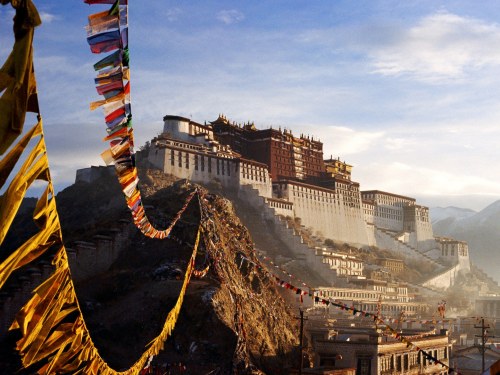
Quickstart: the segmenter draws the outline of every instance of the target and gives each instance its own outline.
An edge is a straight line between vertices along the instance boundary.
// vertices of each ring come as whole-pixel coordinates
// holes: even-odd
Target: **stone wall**
[[[77,241],[70,247],[66,247],[72,276],[73,280],[78,281],[84,280],[91,277],[96,274],[106,271],[118,257],[121,250],[128,241],[131,228],[133,227],[130,221],[124,219],[119,221],[119,227],[110,229],[106,235],[97,235],[92,238],[92,242],[81,241]],[[33,290],[42,282],[48,278],[54,269],[50,263],[45,261],[39,261],[28,268],[15,278],[10,279],[0,293],[0,337],[9,329],[16,314],[20,309],[31,297]]]
[[[356,245],[369,245],[368,237],[362,208],[358,205],[354,205],[347,201],[344,201],[344,195],[335,193],[337,191],[294,182],[278,182],[273,185],[274,191],[281,197],[293,203],[293,207],[294,217],[301,219],[301,224],[312,229],[315,234],[341,242],[345,242]]]
[[[428,280],[422,284],[425,288],[426,287],[437,289],[441,289],[445,290],[454,284],[457,277],[462,268],[460,264],[456,264],[445,271],[434,277]]]
[[[92,166],[89,168],[77,169],[76,174],[75,183],[82,182],[90,183],[104,176],[111,175],[115,175],[115,170],[114,166]]]
[[[96,274],[106,271],[118,257],[121,251],[128,241],[132,225],[130,220],[123,219],[118,222],[119,227],[108,230],[106,235],[94,235],[91,242],[83,241],[76,241],[71,246],[66,248],[73,278],[77,282],[91,277]]]
[[[187,179],[195,183],[206,185],[213,183],[219,184],[226,189],[234,191],[239,189],[243,186],[249,185],[258,190],[260,195],[264,197],[272,197],[271,181],[266,167],[258,163],[237,158],[231,158],[222,154],[218,155],[214,153],[200,152],[200,148],[193,145],[190,149],[188,144],[184,144],[177,146],[164,143],[160,145],[152,145],[148,157],[149,162],[167,174],[171,174],[180,179]]]

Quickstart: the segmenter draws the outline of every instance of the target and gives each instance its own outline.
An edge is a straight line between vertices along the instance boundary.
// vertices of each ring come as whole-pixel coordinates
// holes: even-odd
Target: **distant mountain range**
[[[464,240],[468,242],[469,249],[472,262],[485,271],[493,278],[500,282],[500,199],[478,212],[468,209],[453,207],[449,207],[443,208],[439,207],[430,209],[430,213],[434,234],[437,236],[442,236],[451,237],[458,240]]]

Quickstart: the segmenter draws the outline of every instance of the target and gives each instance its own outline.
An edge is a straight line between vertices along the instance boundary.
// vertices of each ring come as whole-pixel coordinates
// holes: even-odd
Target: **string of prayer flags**
[[[262,259],[266,261],[270,264],[275,268],[279,269],[281,271],[291,279],[294,279],[301,283],[301,285],[302,285],[310,289],[314,289],[313,288],[309,286],[303,281],[299,278],[290,273],[286,270],[272,261],[272,259],[261,252],[256,252],[258,256]]]
[[[139,188],[139,179],[135,163],[135,158],[131,108],[130,103],[130,78],[128,42],[128,2],[124,0],[84,0],[88,4],[104,4],[111,5],[111,9],[93,14],[88,17],[87,34],[87,41],[92,52],[98,54],[112,52],[93,65],[98,74],[94,80],[97,93],[104,98],[90,103],[91,110],[102,107],[108,135],[103,139],[109,142],[109,148],[100,155],[108,166],[113,163],[128,207],[131,212],[134,224],[148,237],[161,239],[168,237],[172,227],[186,208],[196,191],[191,194],[176,218],[172,222],[169,227],[163,230],[159,230],[153,227],[145,213]]]
[[[328,306],[333,306],[345,311],[349,311],[355,316],[372,317],[375,323],[377,323],[385,327],[386,331],[390,332],[393,337],[420,352],[429,359],[447,369],[452,373],[460,374],[457,370],[442,362],[414,344],[406,337],[401,335],[397,330],[386,324],[385,320],[378,315],[358,309],[353,306],[349,306],[340,301],[323,298],[315,294],[301,289],[283,280],[278,276],[270,272],[261,264],[255,262],[240,254],[241,259],[253,265],[257,268],[261,270],[271,278],[275,280],[276,284],[286,289],[290,290],[301,297],[309,295],[316,303],[322,303]]]
[[[194,269],[193,271],[193,275],[198,278],[202,278],[206,276],[210,268],[210,265],[209,265],[204,268],[205,269],[199,270]]]
[[[0,229],[0,244],[3,242],[20,207],[27,190],[35,180],[43,180],[49,183],[43,195],[39,198],[33,214],[33,219],[40,230],[7,257],[0,265],[0,289],[14,271],[43,254],[53,243],[53,232],[59,230],[59,224],[53,196],[53,191],[48,170],[48,162],[43,134],[42,119],[31,129],[26,134],[0,162],[0,173],[1,179],[0,189],[4,185],[17,162],[22,156],[26,157],[25,161],[11,181],[5,192],[0,198],[0,221],[3,225]],[[27,155],[23,154],[28,143],[39,137],[38,142]]]

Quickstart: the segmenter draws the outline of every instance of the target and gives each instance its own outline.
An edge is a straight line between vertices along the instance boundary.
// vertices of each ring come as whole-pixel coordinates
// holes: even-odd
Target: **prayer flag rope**
[[[263,253],[259,251],[254,250],[253,252],[258,258],[262,259],[268,263],[273,267],[279,270],[284,274],[293,279],[299,282],[303,286],[307,288],[312,291],[316,289],[310,286],[302,280],[289,272],[280,266],[273,262],[271,258],[267,256]],[[423,323],[421,324],[432,323],[437,324],[446,323],[450,321],[449,319],[442,319],[438,320],[434,319],[422,319],[418,320],[405,318],[404,321],[408,323]],[[398,323],[399,319],[394,318],[390,317],[383,317],[380,313],[376,314],[383,320],[388,323]],[[253,264],[258,267],[262,267],[255,263]],[[253,261],[248,260],[249,262]]]
[[[294,275],[290,273],[285,269],[273,262],[271,258],[265,255],[264,253],[256,251],[257,255],[262,259],[266,261],[272,266],[275,268],[279,269],[282,273],[293,279],[297,280],[300,284],[310,289],[314,289],[312,287],[308,286],[309,285],[302,280]]]
[[[92,52],[98,54],[112,52],[96,63],[93,68],[98,72],[95,81],[97,93],[105,98],[104,99],[92,102],[89,107],[93,110],[102,106],[107,127],[107,136],[103,139],[110,142],[110,148],[103,152],[101,155],[107,165],[114,164],[116,172],[135,225],[148,237],[162,239],[168,236],[175,221],[168,228],[161,230],[155,229],[146,216],[140,191],[138,187],[139,181],[135,160],[134,144],[130,98],[130,82],[128,36],[128,2],[124,0],[83,0],[88,4],[103,4],[112,5],[109,10],[96,13],[88,16],[87,35],[87,41]],[[188,198],[187,205],[194,194]]]
[[[386,324],[385,320],[378,315],[364,311],[342,303],[343,302],[322,298],[309,292],[295,286],[283,280],[278,276],[268,271],[263,265],[253,261],[240,254],[241,259],[244,260],[253,265],[265,273],[274,280],[276,284],[286,289],[290,290],[301,297],[308,296],[315,300],[316,303],[320,302],[328,306],[329,305],[339,308],[344,311],[352,312],[353,316],[371,317],[375,322],[384,326],[386,330],[390,332],[392,337],[406,344],[408,348],[411,348],[421,353],[430,361],[440,365],[444,368],[448,369],[450,373],[456,373],[457,375],[461,375],[458,371],[430,354],[413,343],[406,337],[400,334],[397,330]]]

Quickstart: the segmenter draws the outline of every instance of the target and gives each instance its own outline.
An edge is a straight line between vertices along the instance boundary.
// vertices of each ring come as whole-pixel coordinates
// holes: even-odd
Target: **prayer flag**
[[[122,47],[124,47],[128,46],[128,27],[122,29],[121,34],[121,39]]]
[[[102,11],[104,12],[99,12],[88,16],[88,26],[91,26],[114,19],[118,18],[117,17],[116,15],[109,15],[109,11]]]
[[[116,40],[111,40],[98,43],[91,45],[90,46],[91,52],[95,54],[103,53],[112,51],[117,49],[120,48],[120,39]]]
[[[87,32],[87,36],[89,37],[108,31],[115,29],[118,29],[120,25],[118,17],[114,16],[108,16],[109,18],[102,21],[98,23],[96,23],[92,25],[87,25],[85,28]]]
[[[108,149],[101,153],[101,157],[107,166],[108,165],[112,165],[114,161],[114,159],[113,154],[112,154],[110,149]]]
[[[95,65],[94,63],[94,70],[98,71],[109,66],[113,66],[115,67],[119,65],[122,61],[122,56],[123,52],[120,50],[118,50],[98,61]]]
[[[88,44],[91,46],[95,45],[100,43],[113,41],[120,40],[120,30],[115,30],[113,31],[109,31],[90,36],[87,39]]]
[[[108,52],[121,47],[121,39],[120,30],[113,31],[109,31],[101,33],[88,37],[87,40],[91,50],[94,53],[99,53]]]
[[[115,82],[112,82],[96,86],[97,93],[101,95],[103,95],[108,92],[113,90],[122,89],[123,91],[124,85],[123,87],[123,82],[117,81],[113,81]]]

